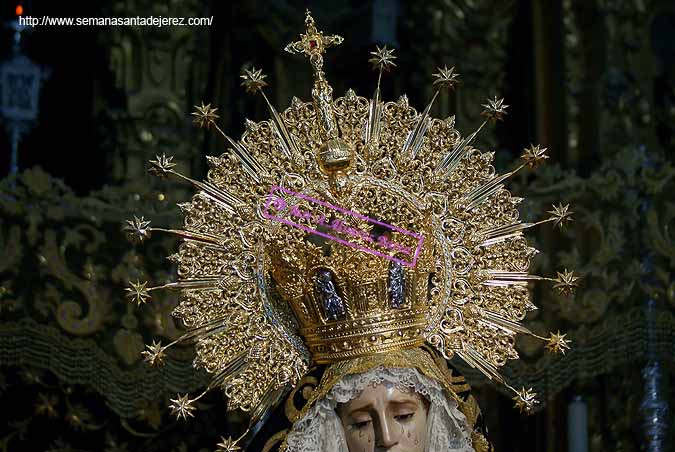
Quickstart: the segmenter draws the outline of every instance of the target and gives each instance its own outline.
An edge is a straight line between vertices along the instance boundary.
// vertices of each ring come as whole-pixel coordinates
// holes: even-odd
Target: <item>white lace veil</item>
[[[435,381],[420,374],[415,368],[387,368],[380,366],[362,374],[346,376],[335,385],[324,399],[320,400],[309,410],[305,416],[296,422],[287,437],[288,452],[349,452],[341,422],[335,410],[338,403],[345,403],[359,396],[366,387],[371,385],[390,384],[401,389],[411,389],[425,397],[430,403],[427,422],[428,427],[426,446],[426,452],[474,452],[471,442],[471,430],[464,415],[458,408],[457,402],[445,394],[440,384]]]

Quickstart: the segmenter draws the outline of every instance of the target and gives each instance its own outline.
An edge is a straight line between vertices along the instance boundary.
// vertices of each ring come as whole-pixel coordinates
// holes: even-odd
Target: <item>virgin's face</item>
[[[425,444],[427,428],[427,412],[428,402],[421,396],[414,392],[403,392],[396,388],[383,385],[378,385],[364,390],[359,397],[339,406],[338,413],[342,423],[347,441],[349,452],[424,452]]]

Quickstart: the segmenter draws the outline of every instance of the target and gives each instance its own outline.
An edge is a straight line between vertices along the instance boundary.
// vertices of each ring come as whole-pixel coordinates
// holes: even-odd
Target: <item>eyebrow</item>
[[[406,405],[411,406],[418,407],[419,405],[418,400],[392,400],[386,403],[389,405],[393,405],[398,408]],[[373,407],[372,403],[368,403],[368,404],[356,407],[350,410],[345,414],[352,416],[357,413],[363,412],[367,413]]]
[[[368,403],[368,404],[356,407],[345,413],[350,416],[351,416],[357,413],[362,412],[366,412],[366,413],[373,407],[372,403]]]

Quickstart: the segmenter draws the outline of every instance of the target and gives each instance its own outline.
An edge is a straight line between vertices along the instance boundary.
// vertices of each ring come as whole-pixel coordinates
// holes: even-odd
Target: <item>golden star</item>
[[[202,101],[201,106],[194,106],[196,110],[191,114],[195,117],[194,122],[203,128],[209,129],[211,125],[215,123],[215,120],[220,117],[216,114],[217,108],[212,108],[210,103],[205,105]]]
[[[374,56],[368,60],[372,64],[374,69],[377,70],[387,71],[396,66],[396,64],[392,61],[398,57],[393,55],[394,49],[387,49],[386,45],[381,48],[376,45],[376,50],[369,53]]]
[[[571,216],[575,212],[569,211],[569,203],[563,206],[561,202],[557,206],[553,204],[553,210],[547,212],[552,215],[549,219],[554,221],[554,226],[558,226],[561,230],[565,223],[573,221]]]
[[[145,220],[143,216],[139,218],[135,216],[133,220],[126,220],[127,225],[124,228],[130,240],[136,243],[142,243],[146,239],[150,237],[150,221]]]
[[[459,74],[454,72],[455,67],[448,68],[445,66],[442,68],[437,68],[437,73],[433,74],[434,79],[433,85],[439,89],[445,87],[449,89],[454,89],[457,84],[458,84],[459,80],[458,81]]]
[[[192,404],[193,401],[188,399],[188,393],[182,396],[178,393],[177,399],[170,399],[171,403],[169,407],[174,415],[175,414],[178,419],[182,418],[187,421],[187,416],[194,417],[192,413],[196,408]]]
[[[527,166],[532,169],[535,168],[544,162],[549,156],[545,154],[547,148],[545,147],[542,148],[540,145],[535,145],[537,146],[531,144],[530,147],[523,150],[523,154],[520,156]]]
[[[217,448],[216,452],[234,452],[242,449],[237,445],[237,441],[230,437],[226,439],[221,436],[221,442],[217,444],[218,450]]]
[[[519,391],[517,391],[517,395],[511,399],[515,401],[515,407],[519,409],[523,413],[529,413],[531,410],[538,402],[535,398],[537,394],[533,392],[533,388],[525,389],[524,387]]]
[[[497,121],[501,121],[506,114],[506,109],[509,107],[503,103],[505,99],[498,99],[497,99],[496,95],[494,99],[488,99],[487,103],[482,105],[484,109],[481,115],[485,116],[488,120]]]
[[[172,169],[177,165],[173,161],[173,157],[162,154],[161,156],[157,155],[155,160],[149,160],[150,166],[149,171],[154,174],[160,177],[165,177],[174,170]]]
[[[577,281],[580,278],[574,276],[573,272],[568,272],[566,268],[563,273],[557,272],[557,277],[554,282],[553,288],[558,290],[561,295],[567,296],[571,295],[578,286]]]
[[[127,298],[136,302],[139,306],[147,301],[150,297],[149,291],[147,287],[147,281],[142,283],[139,281],[134,282],[130,282],[130,287],[126,288],[127,294]]]
[[[58,403],[58,397],[52,394],[48,395],[39,392],[38,396],[39,400],[35,406],[35,413],[39,415],[45,415],[51,418],[55,418],[58,416],[58,412],[56,411],[56,407]]]
[[[162,366],[165,356],[164,349],[162,346],[161,342],[155,342],[154,339],[152,345],[146,345],[147,350],[140,352],[144,357],[144,361],[148,363],[153,367]]]
[[[557,333],[551,333],[551,334],[546,345],[547,350],[553,353],[562,353],[564,356],[566,350],[570,349],[569,344],[572,342],[568,339],[565,339],[566,334],[561,334],[559,330]]]
[[[243,74],[239,77],[243,79],[243,81],[241,84],[245,89],[246,92],[254,93],[259,90],[268,85],[264,80],[267,75],[263,74],[261,69],[256,70],[253,66],[251,69],[245,69]]]

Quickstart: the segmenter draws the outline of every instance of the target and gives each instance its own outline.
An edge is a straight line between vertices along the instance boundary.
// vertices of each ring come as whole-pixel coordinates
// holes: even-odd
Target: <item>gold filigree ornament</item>
[[[463,137],[455,128],[454,118],[436,119],[430,115],[432,103],[443,89],[453,89],[458,81],[454,68],[437,69],[433,84],[436,91],[425,109],[418,113],[404,96],[392,103],[380,99],[381,73],[394,67],[391,49],[377,49],[370,60],[379,72],[377,88],[369,100],[351,90],[335,100],[323,69],[323,53],[343,40],[338,36],[324,36],[307,12],[305,33],[285,50],[309,58],[315,79],[310,102],[293,98],[290,107],[278,113],[265,94],[265,77],[259,69],[246,69],[242,84],[247,91],[264,96],[270,119],[246,122],[246,130],[238,140],[227,136],[218,125],[214,107],[201,104],[194,115],[199,126],[218,130],[229,151],[209,160],[207,180],[197,181],[177,173],[172,158],[163,155],[150,162],[155,175],[180,177],[198,189],[191,202],[180,204],[185,220],[183,229],[155,228],[141,216],[128,222],[129,236],[140,242],[156,230],[178,235],[183,241],[171,260],[177,264],[178,281],[154,287],[135,281],[128,290],[130,300],[143,304],[158,289],[178,290],[181,301],[172,314],[184,323],[187,333],[166,347],[154,342],[145,353],[146,361],[159,365],[166,349],[177,342],[192,341],[196,344],[195,367],[203,368],[214,377],[204,392],[193,400],[185,395],[172,400],[171,409],[182,419],[193,415],[194,402],[211,389],[221,388],[228,397],[228,409],[249,411],[253,426],[292,389],[315,363],[335,364],[345,360],[430,345],[448,359],[455,355],[493,380],[513,390],[518,407],[529,408],[535,403],[532,391],[512,389],[498,371],[508,360],[518,358],[514,343],[516,334],[530,334],[548,343],[553,352],[568,348],[563,334],[550,338],[536,336],[520,323],[533,308],[528,283],[547,279],[564,294],[573,291],[578,279],[566,270],[553,279],[528,273],[534,249],[526,245],[525,230],[546,222],[562,226],[570,214],[568,206],[555,206],[549,218],[534,223],[520,222],[517,207],[523,198],[512,197],[505,187],[506,179],[522,169],[545,161],[545,147],[526,148],[519,167],[502,175],[495,174],[492,154],[472,147],[477,133],[488,123],[504,119],[507,106],[501,98],[489,99],[484,106],[484,121],[477,130]],[[223,440],[222,450],[235,450],[236,444]]]

